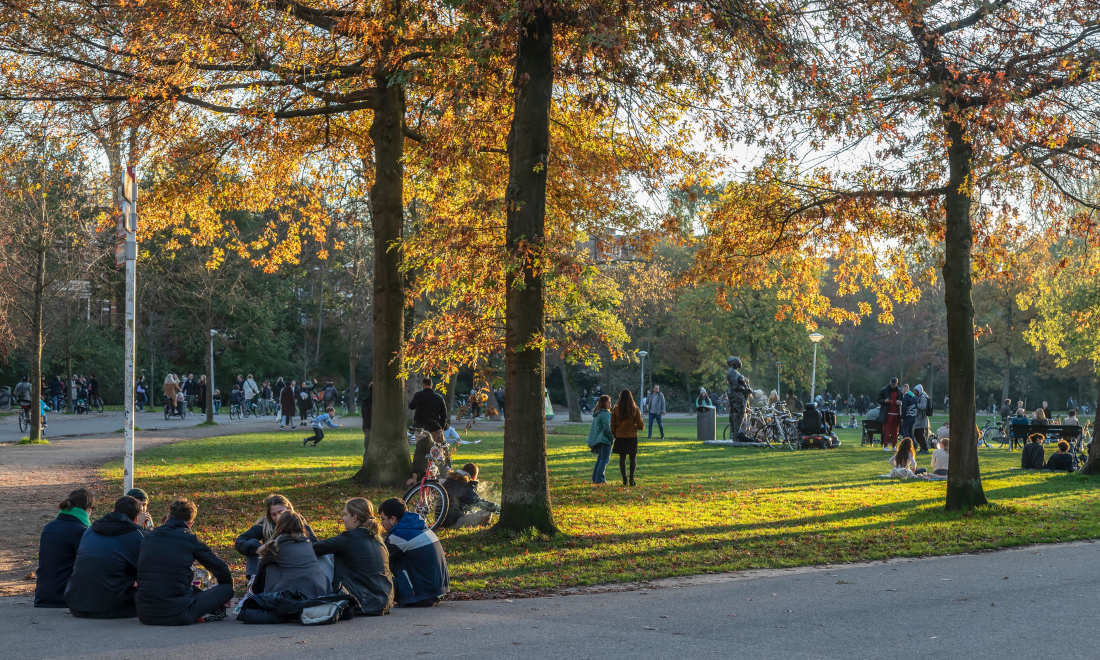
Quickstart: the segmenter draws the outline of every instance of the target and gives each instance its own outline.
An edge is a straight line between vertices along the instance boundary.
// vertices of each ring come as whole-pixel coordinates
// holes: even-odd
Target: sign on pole
[[[135,303],[136,273],[137,183],[135,169],[129,165],[123,170],[122,193],[123,200],[118,229],[119,241],[116,246],[116,266],[126,265],[125,293],[124,393],[124,467],[123,494],[133,488],[134,478],[134,403],[135,381]]]

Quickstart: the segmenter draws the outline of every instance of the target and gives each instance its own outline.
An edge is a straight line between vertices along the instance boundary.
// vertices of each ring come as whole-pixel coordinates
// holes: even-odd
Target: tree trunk
[[[1100,474],[1100,442],[1095,441],[1098,433],[1097,429],[1100,429],[1100,390],[1098,390],[1098,397],[1095,407],[1095,416],[1093,424],[1093,440],[1087,461],[1079,470],[1080,473],[1089,475]]]
[[[349,351],[349,378],[347,391],[348,407],[348,411],[349,415],[355,414],[358,405],[356,387],[356,359],[355,350]]]
[[[515,98],[513,122],[507,141],[510,170],[506,193],[507,247],[510,258],[524,262],[521,271],[508,271],[506,286],[505,335],[506,342],[505,359],[506,384],[502,495],[499,528],[518,530],[532,528],[551,534],[556,532],[549,492],[544,401],[545,379],[545,352],[540,340],[544,332],[543,280],[527,250],[543,249],[549,140],[549,116],[553,85],[553,53],[552,22],[541,5],[525,18],[519,34],[513,83]]]
[[[948,368],[951,433],[951,447],[946,498],[946,510],[968,510],[987,503],[981,481],[976,439],[975,378],[975,344],[973,326],[973,305],[971,291],[971,250],[972,244],[970,175],[971,171],[972,147],[965,139],[963,127],[951,120],[948,125],[950,178],[945,200],[945,258],[942,271],[945,288],[946,317],[948,338]]]
[[[41,394],[42,372],[41,368],[43,349],[43,301],[45,284],[46,249],[39,243],[36,259],[36,279],[33,292],[34,302],[32,324],[32,339],[34,346],[32,372],[32,392],[40,395],[31,397],[31,425],[27,437],[32,441],[41,439],[41,405],[38,399]]]
[[[1010,377],[1011,367],[1007,366],[1003,371],[1002,382],[1002,388],[1001,403],[1002,403],[1009,398],[1010,386]]]
[[[378,76],[378,84],[382,90],[379,108],[375,109],[370,131],[375,159],[375,181],[371,191],[372,216],[374,232],[374,294],[373,303],[374,357],[374,382],[371,438],[362,468],[356,476],[356,482],[370,486],[403,486],[412,472],[405,425],[404,383],[402,379],[404,330],[404,279],[402,271],[400,242],[403,230],[403,162],[405,97],[401,86],[389,84],[384,76]]]
[[[569,422],[582,422],[581,412],[576,388],[575,381],[571,367],[566,361],[556,354],[551,360],[560,370],[567,401],[568,415]]]

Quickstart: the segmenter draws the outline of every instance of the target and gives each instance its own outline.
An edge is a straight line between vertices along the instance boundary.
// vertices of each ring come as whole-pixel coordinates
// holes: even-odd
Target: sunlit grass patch
[[[441,531],[455,590],[533,588],[638,580],[699,573],[950,553],[1100,536],[1100,478],[1016,470],[1021,455],[1004,450],[981,450],[984,487],[994,505],[965,515],[942,511],[945,482],[887,480],[875,476],[888,471],[888,452],[858,446],[858,432],[845,430],[841,449],[801,451],[708,447],[694,440],[694,423],[668,421],[665,441],[641,439],[636,488],[620,486],[617,455],[607,468],[609,487],[589,484],[594,458],[584,443],[588,424],[561,426],[548,436],[551,488],[560,535],[552,538],[536,534],[501,535],[483,530]],[[159,517],[174,496],[192,497],[201,506],[196,531],[241,573],[244,561],[232,550],[232,541],[259,518],[261,500],[272,491],[287,495],[322,537],[337,534],[343,500],[363,495],[377,504],[397,491],[359,488],[349,481],[359,466],[363,440],[358,429],[331,430],[318,447],[301,447],[304,431],[261,433],[192,440],[138,452],[135,483],[149,491]],[[500,484],[502,439],[500,432],[473,432],[468,437],[483,443],[464,446],[456,460],[480,464],[483,481]],[[104,476],[119,480],[121,465],[105,465]]]

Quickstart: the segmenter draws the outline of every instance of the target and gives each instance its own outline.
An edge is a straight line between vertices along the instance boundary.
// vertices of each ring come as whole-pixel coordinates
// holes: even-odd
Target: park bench
[[[865,419],[862,422],[862,428],[861,445],[874,445],[875,435],[878,435],[880,444],[882,443],[883,429],[883,423],[877,420]]]
[[[1023,424],[1008,424],[1013,445],[1026,443],[1028,438],[1033,434],[1037,433],[1041,434],[1048,440],[1066,440],[1078,450],[1077,442],[1081,435],[1082,427],[1078,425],[1045,425]]]

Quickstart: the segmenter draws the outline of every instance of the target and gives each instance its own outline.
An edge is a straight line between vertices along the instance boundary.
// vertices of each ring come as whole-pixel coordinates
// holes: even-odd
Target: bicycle
[[[104,403],[101,397],[97,396],[93,396],[88,400],[88,404],[91,410],[95,410],[96,412],[100,413],[104,412]]]
[[[428,466],[419,484],[415,484],[408,489],[403,497],[408,510],[421,515],[429,529],[434,530],[446,519],[449,508],[449,495],[439,482],[439,477],[450,463],[452,449],[444,443],[441,445],[434,442],[429,454]],[[415,442],[426,436],[430,438],[430,434],[422,429],[414,429],[410,436],[410,441]]]
[[[346,398],[344,395],[341,395],[341,399],[339,408],[339,412],[340,416],[347,416],[349,411],[349,410]]]
[[[20,431],[24,433],[27,432],[31,425],[32,419],[30,406],[30,402],[20,402],[21,406],[21,409],[19,413],[19,425]]]
[[[241,404],[236,402],[230,404],[229,416],[231,420],[235,419],[243,419],[244,415]]]
[[[1005,444],[1010,442],[1010,438],[1005,433],[1005,429],[1003,423],[999,422],[994,423],[994,419],[988,419],[984,427],[979,430],[979,437],[978,446],[984,446],[987,448],[994,448],[992,443],[997,442],[997,448],[1003,448]]]
[[[165,396],[164,401],[164,417],[167,422],[171,417],[178,416],[181,420],[186,418],[186,404],[182,403],[178,407],[173,405],[173,400]]]

